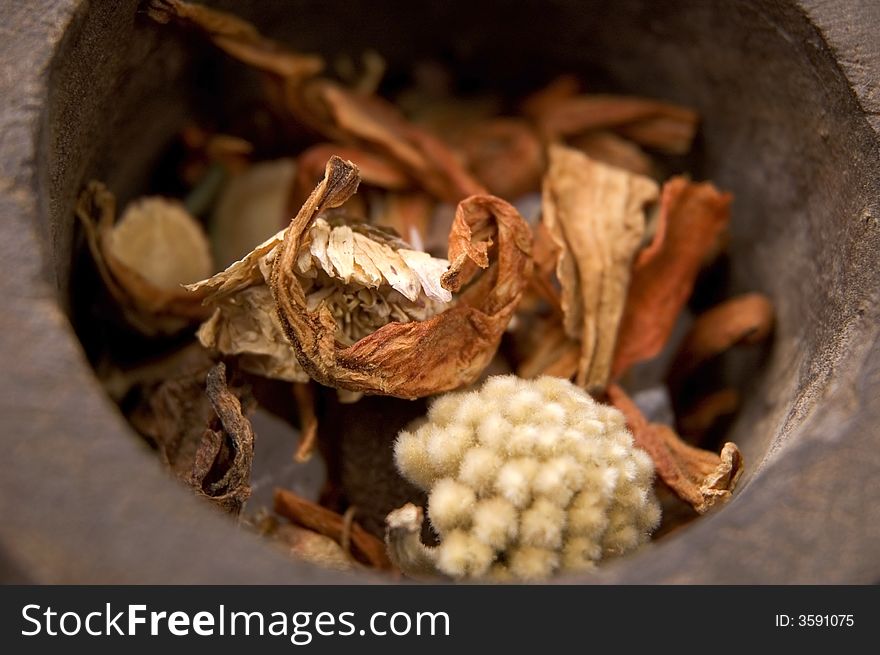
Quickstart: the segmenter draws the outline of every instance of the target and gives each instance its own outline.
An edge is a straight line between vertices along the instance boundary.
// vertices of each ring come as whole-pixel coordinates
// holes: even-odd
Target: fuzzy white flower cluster
[[[660,509],[652,487],[654,471],[650,456],[636,447],[619,410],[595,402],[588,394],[566,380],[550,377],[527,381],[510,375],[489,378],[479,391],[447,394],[433,402],[425,424],[413,431],[400,432],[394,448],[397,467],[406,478],[429,493],[428,517],[441,542],[431,553],[437,570],[457,578],[542,579],[558,571],[578,571],[590,568],[602,558],[622,554],[644,543],[660,520]]]

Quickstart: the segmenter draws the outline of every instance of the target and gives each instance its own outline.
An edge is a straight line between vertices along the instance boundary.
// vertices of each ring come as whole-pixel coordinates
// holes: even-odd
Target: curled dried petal
[[[635,404],[618,385],[612,384],[607,389],[609,400],[624,414],[637,446],[645,450],[652,457],[658,477],[671,488],[678,497],[692,505],[697,512],[704,513],[717,503],[729,500],[743,470],[743,460],[738,448],[731,441],[725,444],[720,455],[688,445],[668,426],[656,423],[649,423]]]

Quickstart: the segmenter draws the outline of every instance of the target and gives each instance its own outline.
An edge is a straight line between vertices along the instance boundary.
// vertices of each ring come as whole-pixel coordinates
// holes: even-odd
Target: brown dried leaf
[[[201,227],[179,203],[159,197],[143,198],[129,205],[120,220],[115,224],[115,197],[101,182],[92,181],[80,195],[75,212],[82,223],[93,259],[107,288],[131,325],[147,335],[175,332],[206,315],[199,296],[187,292],[180,286],[210,274],[213,266],[209,245]]]
[[[726,300],[698,316],[682,343],[671,370],[675,379],[681,379],[704,363],[738,344],[754,344],[759,343],[768,337],[773,326],[774,320],[773,305],[767,297],[757,293],[750,293]]]
[[[198,28],[206,34],[215,45],[233,57],[257,69],[286,78],[301,78],[316,75],[324,69],[324,62],[321,57],[296,53],[275,42],[260,35],[253,25],[231,14],[181,0],[151,0],[146,9],[151,18],[162,24],[175,20],[185,25]]]
[[[739,393],[733,389],[723,389],[709,394],[681,412],[678,421],[682,435],[694,441],[698,441],[709,431],[719,418],[733,414],[739,408],[740,400]]]
[[[634,255],[641,242],[645,227],[645,206],[656,199],[658,188],[652,180],[592,160],[581,152],[562,146],[551,146],[548,171],[544,181],[543,221],[561,251],[557,264],[557,274],[562,290],[561,303],[566,334],[582,344],[577,376],[578,384],[594,390],[604,388],[609,376],[619,323],[623,310]]]
[[[534,118],[543,115],[561,103],[577,95],[580,90],[580,83],[574,75],[561,75],[544,87],[526,97],[521,104],[521,113],[526,116]]]
[[[529,379],[545,375],[570,379],[577,373],[580,356],[580,345],[578,341],[570,339],[565,333],[559,321],[555,317],[551,317],[539,323],[534,332],[541,336],[535,342],[533,347],[528,350],[528,355],[519,365],[517,369],[517,376]]]
[[[253,460],[254,434],[250,421],[244,416],[239,398],[227,388],[225,365],[221,362],[209,371],[206,382],[206,392],[216,417],[205,431],[195,457],[189,479],[190,485],[226,511],[237,514],[250,494],[250,477]]]
[[[338,543],[342,542],[346,532],[346,522],[342,516],[328,509],[307,500],[290,491],[278,488],[274,493],[274,510],[295,524],[300,525],[332,539]],[[349,534],[353,554],[359,561],[374,568],[386,570],[391,568],[391,563],[386,554],[384,544],[356,523],[351,523]]]
[[[571,139],[571,146],[583,152],[591,158],[616,167],[622,168],[631,172],[653,178],[656,174],[656,167],[652,159],[636,144],[610,131],[602,130],[596,130],[582,134]]]
[[[720,455],[691,446],[681,440],[671,428],[662,424],[648,422],[635,404],[617,384],[610,384],[607,390],[608,398],[624,415],[638,447],[644,449],[652,457],[658,477],[672,489],[678,497],[692,505],[697,512],[704,513],[717,503],[728,501],[743,470],[743,460],[736,445],[731,442],[725,443]]]
[[[673,328],[677,317],[691,294],[706,253],[712,250],[728,224],[731,194],[719,192],[711,183],[694,183],[682,177],[675,177],[663,186],[658,227],[653,242],[639,254],[634,267],[623,317],[620,326],[611,377],[618,378],[633,364],[653,357],[661,351]]]
[[[596,94],[564,98],[554,102],[541,103],[532,115],[543,135],[552,140],[598,129],[611,129],[640,144],[673,154],[684,154],[689,150],[696,130],[698,119],[696,112],[681,106],[649,99],[634,97]]]
[[[492,194],[508,199],[514,199],[539,189],[545,166],[543,146],[537,134],[527,121],[514,118],[494,118],[466,126],[453,142],[462,152],[469,169],[474,175]]]
[[[325,305],[310,311],[300,279],[294,274],[294,266],[304,235],[321,212],[345,202],[355,191],[359,180],[357,168],[335,157],[328,162],[325,177],[292,222],[274,262],[270,284],[285,331],[303,368],[321,384],[367,393],[414,398],[441,392],[472,382],[492,359],[502,334],[519,301],[531,271],[531,234],[527,224],[510,204],[491,196],[473,196],[459,204],[449,241],[450,268],[442,277],[442,288],[454,293],[470,282],[479,268],[489,269],[459,299],[458,304],[443,313],[423,321],[388,324],[350,346],[342,348],[335,337],[336,321]],[[497,260],[490,267],[488,249],[497,238]]]
[[[356,94],[333,82],[322,80],[309,86],[321,102],[331,124],[330,134],[341,135],[342,139],[365,144],[393,161],[421,184],[423,188],[441,200],[456,202],[468,196],[484,192],[483,188],[467,171],[446,144],[426,130],[408,121],[394,106],[378,96],[368,96]]]

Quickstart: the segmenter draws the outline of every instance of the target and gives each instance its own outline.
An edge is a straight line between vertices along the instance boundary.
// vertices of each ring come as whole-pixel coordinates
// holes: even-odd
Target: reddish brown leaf
[[[682,177],[675,177],[663,186],[658,227],[653,242],[639,254],[634,266],[623,316],[618,334],[612,377],[617,378],[633,364],[651,358],[659,353],[668,339],[679,313],[692,293],[693,286],[707,252],[712,250],[729,221],[730,194],[720,192],[711,183],[693,183]]]

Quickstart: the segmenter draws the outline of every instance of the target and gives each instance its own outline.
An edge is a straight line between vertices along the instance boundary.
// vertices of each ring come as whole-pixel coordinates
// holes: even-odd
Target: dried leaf
[[[358,95],[333,82],[321,80],[310,84],[311,90],[326,111],[330,125],[325,132],[345,140],[367,145],[393,161],[421,184],[423,188],[441,200],[456,202],[468,196],[484,192],[483,188],[467,171],[446,144],[426,130],[410,122],[391,104],[377,96]]]
[[[543,135],[552,140],[598,129],[612,129],[635,142],[672,154],[684,154],[689,150],[696,130],[698,119],[696,112],[681,106],[649,99],[634,97],[596,94],[564,98],[554,102],[541,103],[532,115]]]
[[[172,333],[205,316],[200,297],[187,292],[180,286],[210,274],[213,268],[209,245],[200,226],[179,203],[158,197],[143,198],[129,205],[121,218],[115,225],[115,197],[102,183],[93,180],[80,195],[75,212],[82,223],[91,253],[104,283],[130,323],[145,334]]]
[[[634,267],[623,317],[621,321],[612,374],[614,378],[620,377],[633,363],[652,358],[660,352],[669,337],[678,316],[692,292],[694,283],[707,253],[712,250],[728,224],[731,195],[719,192],[711,183],[693,183],[682,177],[675,177],[665,184],[662,193],[659,221],[653,242],[639,254]]]
[[[527,121],[514,118],[495,118],[466,126],[453,142],[462,152],[469,169],[490,193],[508,199],[514,199],[540,188],[541,177],[545,167],[543,146],[537,134]]]
[[[250,477],[253,460],[254,434],[250,421],[243,415],[241,402],[237,396],[227,388],[225,365],[221,362],[209,371],[206,382],[206,393],[217,417],[205,431],[191,470],[189,484],[226,511],[237,514],[250,494]]]
[[[535,117],[543,115],[561,103],[577,95],[580,90],[580,83],[574,75],[561,75],[544,87],[529,95],[521,104],[521,111],[524,116]]]
[[[481,275],[452,308],[427,320],[388,324],[347,347],[341,347],[335,336],[336,320],[325,304],[313,310],[308,306],[305,290],[293,270],[305,234],[321,212],[345,202],[355,191],[359,180],[357,168],[335,157],[328,163],[325,178],[292,222],[273,265],[271,287],[285,331],[303,368],[321,384],[367,393],[413,398],[433,394],[472,382],[492,359],[502,334],[521,297],[530,272],[531,235],[527,224],[508,203],[491,196],[473,196],[459,204],[449,241],[450,268],[442,277],[442,289],[455,293],[471,281],[479,268],[489,269],[489,275]],[[490,268],[488,247],[497,238],[497,259]]]
[[[243,257],[259,244],[279,231],[286,223],[289,217],[289,204],[297,168],[296,163],[291,159],[280,159],[256,164],[231,179],[224,189],[216,205],[211,221],[211,239],[218,262],[224,268]],[[205,279],[206,274],[197,279]]]
[[[692,505],[697,512],[704,513],[717,503],[728,501],[743,470],[743,460],[736,445],[731,442],[725,443],[720,455],[691,446],[681,440],[670,427],[657,423],[649,423],[635,404],[618,385],[610,384],[607,391],[610,402],[623,413],[637,445],[648,453],[653,460],[658,477],[672,489],[678,497]]]
[[[342,541],[346,531],[344,518],[335,512],[307,500],[287,490],[276,489],[274,495],[274,511],[292,522],[332,539],[338,543]],[[391,564],[385,552],[384,544],[356,523],[350,525],[350,541],[354,556],[363,563],[378,569],[391,569]]]
[[[715,306],[697,317],[682,344],[672,367],[673,376],[677,379],[681,379],[707,361],[738,344],[754,344],[759,343],[768,337],[774,323],[774,314],[773,307],[769,299],[761,294],[752,293],[729,299]]]
[[[591,131],[571,139],[571,146],[583,152],[591,158],[610,165],[625,169],[631,172],[653,178],[656,174],[656,167],[652,159],[636,144],[610,131],[602,130]]]
[[[301,78],[316,75],[324,69],[324,63],[321,57],[292,52],[279,44],[260,35],[253,25],[229,13],[212,9],[200,4],[194,4],[180,0],[150,0],[147,9],[149,16],[160,23],[167,23],[173,20],[202,30],[215,45],[233,57],[257,69],[286,78]]]
[[[622,314],[634,255],[641,242],[645,227],[645,206],[657,197],[657,186],[652,180],[594,161],[578,151],[562,146],[552,146],[549,155],[549,168],[544,181],[544,221],[560,250],[556,271],[562,288],[561,303],[566,334],[582,344],[577,376],[577,383],[590,389],[603,389],[608,380],[620,318]]]

